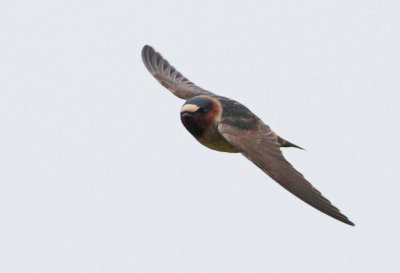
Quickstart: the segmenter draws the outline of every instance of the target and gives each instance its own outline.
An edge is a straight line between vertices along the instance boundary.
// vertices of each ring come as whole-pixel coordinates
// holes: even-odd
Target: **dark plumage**
[[[173,67],[158,53],[151,46],[145,46],[142,51],[142,59],[147,69],[160,83],[178,97],[187,100],[181,110],[181,119],[184,126],[200,143],[214,150],[235,153],[240,152],[273,179],[290,192],[305,202],[324,213],[338,220],[350,225],[355,225],[334,206],[316,189],[284,158],[280,147],[291,147],[302,148],[282,138],[275,133],[245,106],[231,99],[216,95],[209,91],[202,89],[186,78]]]

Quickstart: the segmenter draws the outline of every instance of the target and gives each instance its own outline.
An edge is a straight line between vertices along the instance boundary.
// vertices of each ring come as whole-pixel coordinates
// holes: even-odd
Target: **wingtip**
[[[144,44],[142,51],[145,51],[147,49],[152,49],[152,46],[151,46],[147,44],[145,46]]]
[[[144,64],[150,73],[154,75],[154,71],[157,70],[157,63],[159,59],[162,59],[162,56],[158,53],[149,45],[145,45],[142,50],[141,54],[142,60]]]
[[[343,214],[341,215],[345,217],[338,218],[334,217],[335,218],[340,221],[346,224],[351,226],[355,226],[355,224],[351,221],[344,215]]]
[[[145,45],[142,49],[142,57],[143,57],[149,53],[150,52],[155,50],[149,45]]]

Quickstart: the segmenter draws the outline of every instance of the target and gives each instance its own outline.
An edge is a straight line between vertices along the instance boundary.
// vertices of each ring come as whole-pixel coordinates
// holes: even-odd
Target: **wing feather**
[[[204,94],[212,94],[212,93],[199,87],[185,77],[178,71],[172,66],[163,57],[150,46],[146,45],[142,50],[142,58],[143,62],[148,70],[162,85],[168,89],[175,95],[180,98],[184,99],[188,99],[192,97]]]
[[[338,220],[350,225],[355,225],[345,216],[338,209],[305,179],[303,175],[296,170],[284,157],[279,148],[279,144],[271,129],[260,120],[259,125],[256,129],[244,130],[229,124],[227,124],[222,121],[219,126],[218,129],[224,138],[246,157],[254,163],[268,175],[286,189],[293,194],[305,202],[324,213]]]

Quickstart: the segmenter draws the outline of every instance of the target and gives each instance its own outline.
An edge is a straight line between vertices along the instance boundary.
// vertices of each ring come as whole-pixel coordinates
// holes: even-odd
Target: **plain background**
[[[400,222],[399,218],[400,102],[400,1],[26,1],[1,1],[0,9],[0,272],[22,272],[372,272],[399,272]],[[284,153],[288,160],[357,225],[351,227],[324,215],[295,198],[239,154],[218,153],[199,145],[180,123],[179,110],[184,101],[175,97],[153,79],[142,64],[140,53],[145,44],[152,45],[187,77],[204,88],[242,102],[283,137],[308,150],[286,149]]]

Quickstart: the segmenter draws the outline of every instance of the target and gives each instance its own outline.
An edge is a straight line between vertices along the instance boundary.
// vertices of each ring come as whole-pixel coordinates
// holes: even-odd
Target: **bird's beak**
[[[181,112],[181,117],[182,121],[185,121],[183,122],[191,120],[193,117],[191,112],[183,111],[185,112]]]

